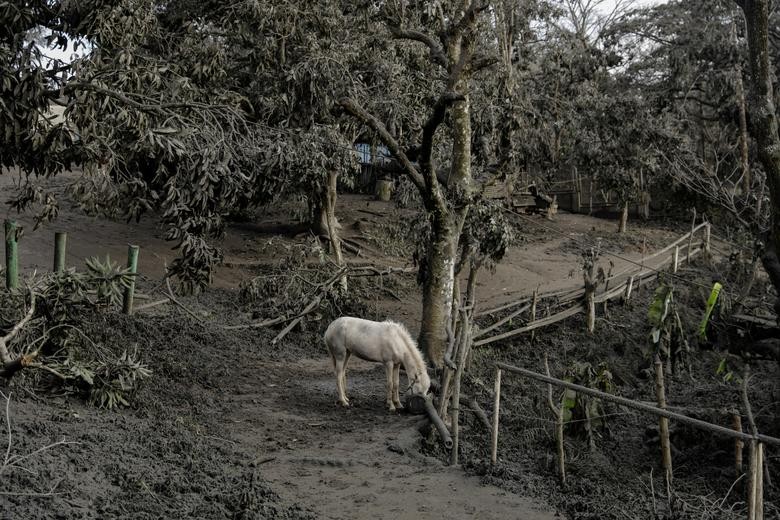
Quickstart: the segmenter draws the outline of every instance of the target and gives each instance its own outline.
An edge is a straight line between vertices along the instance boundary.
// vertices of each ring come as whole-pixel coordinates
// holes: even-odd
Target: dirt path
[[[243,383],[247,393],[237,396],[231,408],[236,411],[227,420],[233,424],[229,436],[232,441],[251,445],[258,451],[264,477],[274,491],[287,501],[299,504],[315,512],[318,518],[334,519],[390,519],[394,520],[443,519],[509,519],[546,520],[556,518],[553,513],[530,500],[494,487],[481,485],[478,478],[465,476],[459,468],[446,467],[439,460],[418,454],[420,434],[415,427],[420,417],[388,413],[383,407],[383,369],[376,365],[359,361],[351,366],[348,381],[354,407],[345,410],[335,405],[335,386],[329,360],[303,360],[293,365],[288,363],[257,364],[258,372],[266,375],[260,384]]]

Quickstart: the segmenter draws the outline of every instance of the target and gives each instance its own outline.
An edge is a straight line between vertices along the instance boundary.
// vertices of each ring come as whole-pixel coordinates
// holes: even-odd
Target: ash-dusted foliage
[[[91,336],[89,327],[93,326],[96,317],[116,309],[124,289],[132,283],[133,275],[126,269],[118,267],[107,257],[104,261],[88,259],[85,272],[78,272],[74,269],[48,274],[29,281],[30,287],[29,293],[36,301],[35,313],[9,348],[12,358],[24,357],[23,369],[16,378],[22,380],[21,384],[52,388],[82,397],[90,403],[100,407],[111,408],[128,405],[140,382],[150,376],[152,372],[139,358],[137,351],[138,344],[106,344],[94,341]],[[14,326],[27,311],[31,302],[14,294],[2,293],[2,307],[8,311],[2,317],[2,327],[7,330]]]
[[[269,202],[284,196],[310,197],[323,190],[329,170],[347,174],[357,166],[352,146],[355,136],[349,124],[340,124],[331,112],[334,98],[350,86],[358,51],[350,11],[334,3],[305,5],[236,1],[226,3],[121,0],[84,2],[34,2],[19,6],[7,3],[0,8],[0,20],[3,30],[0,42],[0,120],[3,130],[0,165],[19,169],[25,183],[12,202],[19,211],[35,205],[42,221],[57,217],[56,197],[34,186],[36,176],[49,176],[79,166],[81,174],[69,191],[85,212],[134,219],[152,211],[166,227],[166,238],[174,242],[181,254],[171,267],[186,289],[194,290],[207,283],[221,254],[212,241],[223,233],[227,213],[239,206]],[[69,63],[49,63],[45,56],[49,44],[64,48],[68,40],[78,42],[84,55]],[[65,107],[61,118],[46,113],[50,105]]]

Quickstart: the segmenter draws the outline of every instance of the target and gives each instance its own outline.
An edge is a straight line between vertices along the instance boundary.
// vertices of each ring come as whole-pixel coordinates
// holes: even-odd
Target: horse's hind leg
[[[347,367],[351,354],[350,350],[346,350],[344,356],[343,367],[341,371],[341,391],[342,403],[346,402],[345,406],[349,406],[350,404],[349,400],[346,395],[347,385],[346,375]]]
[[[336,379],[337,390],[338,398],[337,402],[346,407],[350,406],[346,394],[346,366],[350,356],[350,352],[344,348],[335,347],[326,340],[326,344],[332,360]]]
[[[334,363],[336,378],[338,397],[339,403],[346,407],[349,407],[349,401],[346,396],[346,379],[345,375],[346,367],[346,357],[334,357]]]
[[[386,400],[389,411],[394,412],[396,408],[393,397],[394,397],[394,382],[395,364],[391,361],[385,362],[386,376]]]
[[[400,364],[394,364],[392,383],[393,381],[393,402],[397,408],[402,408],[399,396],[399,388]]]

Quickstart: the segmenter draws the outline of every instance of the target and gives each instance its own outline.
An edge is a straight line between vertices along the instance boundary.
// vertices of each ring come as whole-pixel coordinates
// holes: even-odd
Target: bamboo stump
[[[386,202],[390,200],[393,190],[393,184],[392,180],[384,179],[379,179],[376,183],[375,195],[378,200]]]

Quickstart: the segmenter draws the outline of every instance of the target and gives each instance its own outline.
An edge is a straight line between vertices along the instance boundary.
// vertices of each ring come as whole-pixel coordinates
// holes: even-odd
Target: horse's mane
[[[397,326],[400,334],[406,343],[413,358],[419,369],[427,371],[426,365],[418,346],[416,342],[412,337],[405,325],[391,320],[386,320],[387,323]]]

